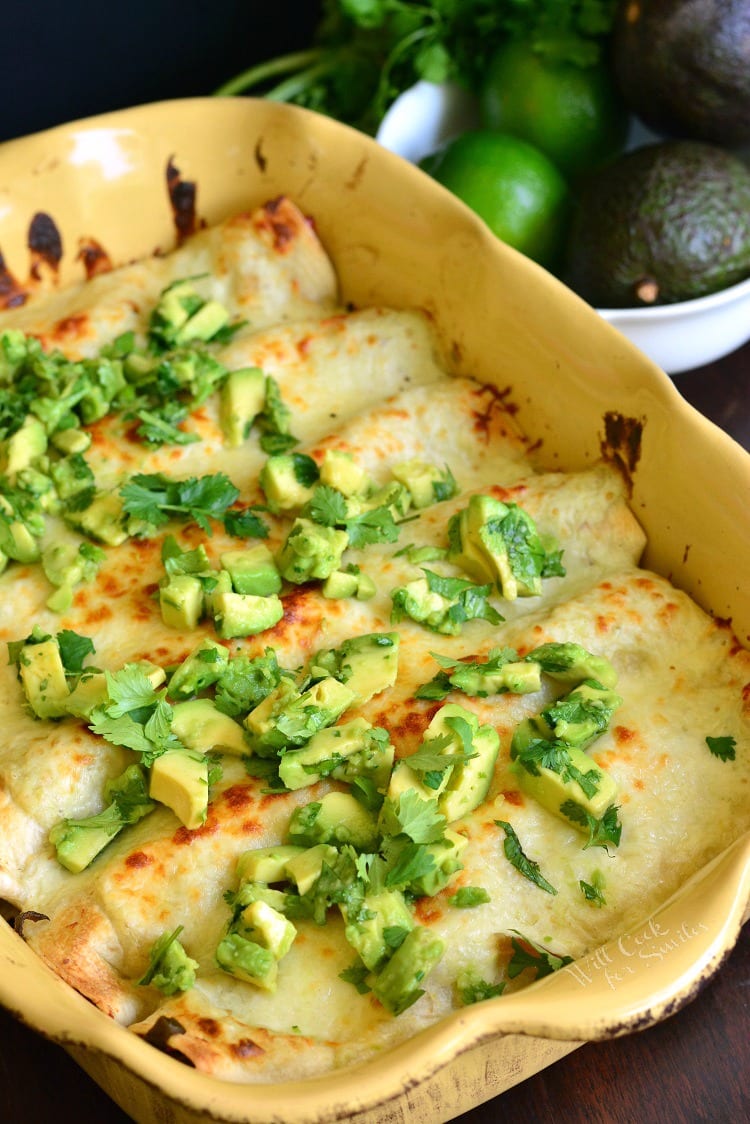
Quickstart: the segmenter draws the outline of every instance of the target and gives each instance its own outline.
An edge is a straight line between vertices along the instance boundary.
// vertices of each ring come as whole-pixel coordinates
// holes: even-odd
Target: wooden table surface
[[[589,1124],[748,1124],[750,1120],[750,924],[746,926],[733,953],[717,975],[688,1007],[654,1028],[610,1042],[588,1044],[498,1098],[458,1118],[462,1124],[490,1123]],[[128,1119],[59,1048],[45,1041],[0,1011],[0,1121],[24,1120],[34,1124],[82,1122],[97,1124],[127,1124]],[[750,450],[750,344],[721,361],[675,378],[676,387],[698,409]]]

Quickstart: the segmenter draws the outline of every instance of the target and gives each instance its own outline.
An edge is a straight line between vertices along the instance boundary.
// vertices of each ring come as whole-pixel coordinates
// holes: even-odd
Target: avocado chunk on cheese
[[[240,916],[239,925],[242,936],[269,950],[277,960],[282,959],[288,952],[297,934],[296,928],[283,914],[261,899],[257,899],[244,908]]]
[[[139,764],[132,764],[119,776],[109,781],[105,787],[104,798],[109,802],[102,812],[82,820],[66,819],[55,825],[49,833],[49,841],[55,848],[57,858],[61,865],[73,873],[78,873],[87,867],[93,860],[125,826],[135,823],[152,810],[155,806],[148,796],[145,773]]]
[[[91,433],[78,427],[72,427],[67,429],[57,431],[51,435],[50,441],[54,448],[64,455],[84,454],[91,447],[92,439]]]
[[[349,844],[361,852],[373,851],[377,848],[379,837],[377,818],[349,792],[333,791],[324,795],[321,799],[296,808],[290,819],[288,834],[290,842],[310,847],[320,843],[331,843],[335,845]]]
[[[286,865],[292,859],[302,854],[307,849],[301,845],[287,844],[281,844],[275,846],[256,848],[243,852],[237,862],[237,873],[241,881],[265,883],[276,883],[288,879]]]
[[[322,526],[302,517],[297,517],[284,544],[276,557],[277,565],[283,579],[298,584],[313,580],[324,580],[340,568],[342,556],[348,545],[349,540],[347,532],[334,527]]]
[[[368,483],[367,476],[363,469],[357,465],[351,454],[340,450],[326,449],[320,468],[320,482],[339,491],[347,498],[363,491]]]
[[[520,596],[533,596],[542,593],[542,577],[564,574],[553,541],[543,539],[530,516],[515,504],[506,504],[487,495],[473,495],[467,506],[452,518],[449,525],[450,550],[448,559],[479,581],[494,582],[505,600],[514,600]]]
[[[99,494],[85,510],[78,512],[68,512],[65,517],[68,523],[85,534],[107,545],[119,546],[127,539],[128,533],[124,524],[125,513],[121,497],[115,492]]]
[[[248,437],[256,417],[264,410],[266,395],[266,382],[264,372],[259,368],[241,368],[230,373],[222,385],[220,397],[220,423],[224,437],[225,444],[231,447],[240,446]]]
[[[354,698],[353,692],[333,678],[327,677],[313,684],[302,693],[284,686],[284,680],[245,720],[245,726],[254,735],[253,744],[261,753],[264,749],[277,750],[305,744],[318,731],[332,725],[351,704]]]
[[[269,507],[272,512],[286,512],[303,507],[312,497],[313,487],[307,471],[300,471],[301,462],[307,467],[306,462],[302,462],[293,454],[276,454],[269,456],[259,474],[259,481],[265,495]]]
[[[258,596],[230,591],[212,595],[212,609],[218,635],[225,639],[255,635],[272,627],[282,619],[284,614],[283,604],[277,595]]]
[[[275,991],[278,974],[278,961],[271,950],[234,932],[224,936],[217,947],[215,956],[218,966],[227,973],[270,992]]]
[[[443,839],[427,845],[426,849],[433,861],[432,869],[425,871],[410,881],[408,888],[410,892],[417,895],[434,895],[447,886],[453,877],[464,867],[460,857],[468,842],[466,837],[449,829],[445,830]]]
[[[172,699],[182,700],[199,693],[218,681],[229,662],[228,649],[207,637],[197,645],[174,671],[169,682],[168,694]]]
[[[21,650],[18,663],[21,681],[27,699],[34,713],[40,718],[50,718],[61,717],[67,713],[66,703],[70,692],[63,663],[57,641],[51,637],[39,643],[26,643]]]
[[[522,755],[517,758],[513,768],[522,791],[552,813],[569,822],[570,818],[561,810],[563,805],[571,801],[596,819],[600,819],[615,800],[618,790],[615,780],[596,765],[582,750],[575,748],[565,748],[559,771],[533,761],[531,771],[524,763],[529,759]],[[587,829],[584,821],[582,829]]]
[[[420,985],[442,957],[444,950],[444,942],[424,926],[417,926],[411,930],[380,972],[368,979],[374,995],[392,1014],[399,1015],[416,1001],[425,991]]]
[[[397,676],[400,635],[396,632],[383,632],[366,634],[348,639],[337,649],[323,650],[317,653],[310,662],[311,668],[322,669],[345,684],[353,694],[356,704],[363,704],[375,695],[394,685]]]
[[[209,791],[208,774],[208,761],[203,755],[183,750],[168,750],[155,758],[150,771],[149,795],[155,800],[169,807],[186,828],[194,831],[205,822],[207,816]]]
[[[31,465],[34,460],[44,454],[47,448],[47,436],[44,426],[38,419],[28,414],[21,426],[9,437],[0,443],[0,471],[12,478]]]
[[[476,755],[468,760],[459,762],[452,768],[446,784],[438,798],[438,809],[448,824],[467,815],[486,799],[494,774],[494,770],[499,750],[499,737],[496,730],[490,726],[482,725],[472,736],[472,750]]]
[[[249,752],[243,728],[229,716],[218,710],[214,703],[208,699],[194,699],[174,704],[171,730],[186,748],[204,753],[213,750],[242,756]]]
[[[203,585],[198,577],[187,574],[174,574],[159,588],[159,601],[162,620],[168,627],[180,630],[194,630],[200,621],[203,611]]]
[[[221,555],[221,565],[230,575],[234,591],[241,594],[264,596],[280,592],[282,586],[281,577],[275,565],[271,551],[264,543],[248,549],[228,552]]]
[[[324,597],[331,599],[345,599],[355,597],[357,594],[359,583],[357,574],[351,572],[336,570],[325,580],[321,591]]]
[[[558,681],[575,683],[592,678],[606,688],[615,688],[617,681],[617,674],[609,660],[605,657],[590,653],[581,646],[572,642],[549,642],[534,649],[526,656],[526,660],[537,662],[545,674]]]
[[[351,782],[356,776],[368,776],[379,790],[387,785],[394,759],[394,749],[385,730],[374,728],[362,717],[320,730],[314,734],[302,748],[285,752],[280,761],[279,776],[288,789],[294,790],[314,784],[325,775],[341,781]]]
[[[396,933],[404,936],[413,929],[415,924],[413,916],[402,893],[396,890],[384,890],[379,893],[366,895],[363,904],[364,908],[357,911],[356,919],[351,918],[344,902],[339,907],[345,922],[345,937],[355,950],[366,967],[371,971],[377,971],[383,967],[393,951],[393,938]]]
[[[19,562],[23,564],[27,564],[38,561],[41,553],[39,544],[36,538],[25,524],[18,520],[6,520],[0,512],[0,550],[5,557]]]
[[[569,746],[584,749],[589,745],[603,732],[608,729],[613,713],[623,703],[620,696],[592,680],[585,680],[565,696],[549,706],[542,713],[542,718],[553,731],[554,736]]]
[[[295,883],[299,893],[303,895],[309,891],[320,876],[324,863],[334,864],[339,852],[331,844],[321,843],[304,850],[287,861],[285,869],[287,877]]]
[[[455,483],[451,484],[451,478],[448,472],[417,457],[392,467],[391,471],[394,478],[408,489],[413,506],[417,509],[422,509],[442,499],[446,499],[455,493]]]

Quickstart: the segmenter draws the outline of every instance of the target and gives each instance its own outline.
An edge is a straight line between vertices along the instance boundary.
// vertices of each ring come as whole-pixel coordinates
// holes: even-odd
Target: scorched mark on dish
[[[197,217],[196,206],[197,186],[195,182],[183,179],[171,156],[167,163],[166,174],[167,188],[177,235],[177,244],[181,245],[185,240],[196,232],[200,223]]]
[[[56,277],[63,252],[62,238],[56,224],[49,214],[42,212],[36,212],[33,217],[30,224],[28,235],[28,246],[31,257],[31,277],[35,280],[40,280],[42,266],[47,265]]]

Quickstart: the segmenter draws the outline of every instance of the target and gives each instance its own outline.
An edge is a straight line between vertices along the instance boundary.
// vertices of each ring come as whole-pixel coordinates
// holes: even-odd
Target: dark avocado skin
[[[619,0],[612,37],[612,57],[615,76],[628,107],[652,129],[672,136],[703,140],[732,147],[750,143],[750,0]]]
[[[590,177],[578,194],[568,244],[563,280],[586,300],[599,308],[636,307],[645,304],[666,304],[697,297],[722,289],[750,276],[750,170],[735,155],[714,146],[692,141],[665,141],[627,153]]]

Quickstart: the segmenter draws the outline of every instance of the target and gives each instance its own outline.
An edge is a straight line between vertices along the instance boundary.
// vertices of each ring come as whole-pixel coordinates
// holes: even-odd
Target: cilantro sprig
[[[534,860],[529,859],[524,852],[519,839],[511,824],[506,821],[496,820],[495,824],[503,830],[505,834],[503,847],[505,855],[509,862],[527,879],[549,894],[556,895],[558,891],[547,880],[542,874],[538,863]]]
[[[244,537],[268,537],[267,525],[254,513],[259,509],[231,510],[241,494],[239,490],[223,472],[179,480],[157,473],[153,474],[136,474],[119,489],[125,512],[134,519],[149,524],[155,529],[166,525],[172,520],[197,523],[210,537],[212,533],[211,519],[221,521],[229,533],[235,535],[239,532]]]

